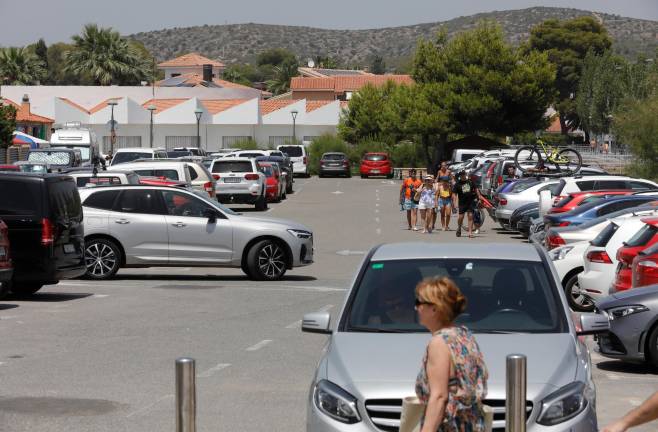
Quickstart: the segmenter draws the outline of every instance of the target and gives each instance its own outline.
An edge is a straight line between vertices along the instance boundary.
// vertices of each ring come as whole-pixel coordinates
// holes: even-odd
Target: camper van
[[[82,127],[80,122],[67,122],[63,128],[54,131],[50,139],[50,147],[57,148],[65,148],[77,150],[81,152],[83,166],[93,165],[101,160],[96,134],[89,129]]]

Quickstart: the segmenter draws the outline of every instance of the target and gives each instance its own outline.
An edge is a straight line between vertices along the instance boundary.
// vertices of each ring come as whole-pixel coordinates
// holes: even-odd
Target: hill
[[[344,66],[366,66],[376,54],[383,56],[389,66],[401,64],[412,55],[418,38],[432,38],[440,28],[445,28],[449,35],[472,28],[480,20],[491,20],[500,24],[510,42],[517,44],[526,40],[532,27],[549,18],[566,19],[587,15],[594,16],[602,22],[613,38],[615,51],[631,59],[641,52],[653,57],[658,45],[658,22],[569,8],[535,7],[521,10],[497,11],[456,18],[448,21],[397,27],[361,30],[333,30],[308,27],[256,24],[210,25],[182,28],[175,28],[139,33],[128,36],[141,42],[161,61],[188,52],[198,52],[210,58],[217,58],[228,64],[239,62],[251,62],[259,52],[269,48],[279,47],[289,49],[303,59],[320,55],[327,55],[336,59]]]

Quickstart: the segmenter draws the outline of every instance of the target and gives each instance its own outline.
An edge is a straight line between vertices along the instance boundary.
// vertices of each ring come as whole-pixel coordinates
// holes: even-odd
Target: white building
[[[201,110],[199,129],[201,146],[209,151],[239,145],[239,141],[250,138],[256,140],[263,148],[282,144],[293,137],[293,128],[296,139],[309,142],[315,137],[325,133],[336,133],[341,110],[340,101],[272,100],[261,100],[259,90],[247,88],[156,87],[155,91],[150,87],[84,86],[2,86],[3,97],[19,104],[25,94],[29,96],[32,112],[55,120],[55,127],[70,121],[77,121],[95,131],[102,143],[102,152],[110,151],[110,118],[115,117],[117,138],[115,148],[140,146],[149,147],[151,112],[147,109],[153,106],[154,147],[164,147],[168,149],[179,146],[192,146],[196,144],[197,127],[196,110]],[[108,104],[110,100],[116,102],[113,108]]]

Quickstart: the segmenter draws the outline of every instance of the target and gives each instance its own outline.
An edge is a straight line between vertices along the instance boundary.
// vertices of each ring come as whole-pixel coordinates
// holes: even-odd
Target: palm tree
[[[65,54],[66,64],[64,71],[80,76],[91,76],[94,82],[99,85],[121,84],[128,83],[136,83],[149,76],[149,64],[126,39],[122,38],[119,33],[109,28],[100,28],[94,24],[89,24],[84,27],[82,34],[73,36],[73,49]]]
[[[43,62],[30,50],[23,48],[10,47],[0,49],[0,80],[0,84],[6,82],[17,85],[26,85],[38,83],[47,74]]]
[[[275,95],[283,94],[289,90],[292,77],[297,76],[298,74],[298,65],[296,60],[292,61],[285,61],[279,65],[273,67],[274,77],[266,82],[267,89]]]

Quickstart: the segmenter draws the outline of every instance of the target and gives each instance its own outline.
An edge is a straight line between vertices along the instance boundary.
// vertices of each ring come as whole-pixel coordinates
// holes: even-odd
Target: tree
[[[43,63],[31,50],[24,48],[9,47],[0,49],[0,77],[3,81],[18,85],[25,85],[36,84],[45,77],[46,73]]]
[[[318,55],[314,57],[315,67],[321,68],[332,69],[337,69],[339,66],[337,61],[333,58],[329,56]]]
[[[386,65],[384,60],[382,56],[378,55],[377,55],[373,58],[370,70],[370,72],[374,74],[381,75],[385,73],[386,71]]]
[[[291,78],[298,75],[298,64],[296,59],[287,59],[282,64],[273,67],[274,77],[266,82],[268,90],[275,95],[278,95],[287,92],[290,88]]]
[[[65,53],[73,49],[72,45],[64,43],[56,43],[48,47],[48,74],[45,82],[50,85],[86,85],[93,84],[93,80],[88,73],[77,76],[64,70],[66,64],[65,57]]]
[[[45,69],[48,69],[48,49],[46,44],[43,38],[40,38],[33,46],[33,50],[36,56],[40,59],[43,64]]]
[[[614,116],[614,130],[619,141],[629,146],[635,157],[633,166],[634,174],[645,178],[658,179],[658,165],[656,161],[658,157],[658,142],[656,138],[658,134],[658,117],[656,113],[658,109],[658,91],[654,93],[646,99],[628,100]]]
[[[12,134],[16,129],[16,109],[12,105],[8,105],[0,104],[0,148],[6,148],[12,141],[13,136]]]
[[[268,65],[277,66],[282,64],[287,61],[289,62],[296,61],[296,57],[294,53],[286,49],[282,48],[272,48],[262,52],[257,56],[256,63],[259,66]]]
[[[383,136],[385,129],[383,126],[387,119],[390,120],[395,116],[389,113],[385,118],[383,108],[388,106],[391,95],[396,89],[396,85],[392,81],[381,87],[376,87],[370,84],[363,86],[358,92],[354,93],[349,103],[349,108],[344,114],[338,127],[339,133],[342,139],[351,143],[356,143],[368,139],[372,139]],[[392,130],[388,129],[389,135]],[[392,127],[397,123],[392,123]]]
[[[611,47],[612,42],[605,28],[594,17],[579,17],[571,20],[561,21],[555,19],[547,20],[532,29],[526,49],[548,53],[549,60],[557,67],[556,86],[558,93],[555,106],[559,113],[562,133],[566,134],[569,129],[580,125],[580,120],[577,115],[574,98],[581,75],[584,60],[588,52],[592,51],[595,55],[600,55]]]
[[[148,60],[141,57],[134,45],[131,44],[118,33],[110,28],[100,28],[94,24],[89,24],[84,27],[82,34],[73,36],[73,49],[65,54],[66,65],[64,71],[79,76],[90,75],[97,85],[124,84],[134,84],[151,76],[151,66]]]

